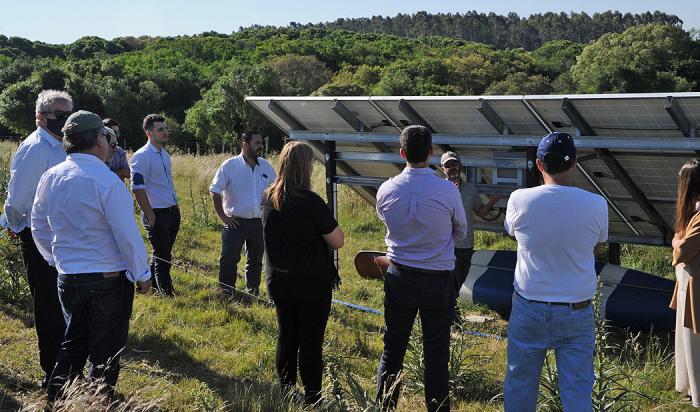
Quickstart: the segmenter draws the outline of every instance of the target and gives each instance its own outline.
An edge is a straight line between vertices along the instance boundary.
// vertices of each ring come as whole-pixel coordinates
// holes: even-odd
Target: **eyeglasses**
[[[50,114],[54,114],[54,115],[57,119],[68,118],[72,113],[72,111],[46,111],[48,112],[43,112],[41,113],[45,115]]]

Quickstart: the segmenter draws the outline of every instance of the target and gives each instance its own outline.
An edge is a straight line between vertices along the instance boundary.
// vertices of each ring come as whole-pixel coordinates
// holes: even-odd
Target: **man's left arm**
[[[151,277],[146,249],[135,220],[133,212],[133,201],[127,189],[123,184],[115,182],[110,188],[105,200],[104,208],[106,217],[122,256],[127,265],[127,277],[133,282],[147,282]]]
[[[482,204],[478,192],[475,197],[475,201],[474,205],[480,205],[474,209],[475,214],[480,218],[485,217],[491,210],[493,206],[500,198],[500,196],[496,194],[492,194],[488,195],[488,200],[486,204]]]
[[[468,226],[466,215],[459,191],[455,187],[453,191],[453,198],[454,206],[452,218],[452,223],[453,229],[452,233],[453,239],[458,240],[465,238],[469,229]]]
[[[119,164],[117,165],[117,169],[115,173],[122,179],[130,179],[130,170],[126,155],[126,151],[120,148],[119,152]]]

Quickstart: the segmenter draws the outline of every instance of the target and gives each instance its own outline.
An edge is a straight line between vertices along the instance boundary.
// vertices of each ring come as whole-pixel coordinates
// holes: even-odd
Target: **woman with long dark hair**
[[[264,233],[267,256],[267,290],[275,305],[279,330],[276,359],[276,368],[283,390],[288,391],[295,385],[298,365],[307,404],[314,404],[320,401],[323,369],[322,348],[327,320],[330,312],[332,291],[339,281],[337,270],[334,264],[332,251],[341,248],[344,243],[344,235],[324,200],[311,190],[311,177],[313,165],[313,155],[310,147],[302,142],[292,141],[283,147],[279,160],[279,170],[275,181],[267,190],[264,219]]]
[[[694,408],[700,407],[700,334],[700,285],[695,285],[694,277],[700,276],[700,159],[693,159],[686,162],[680,169],[676,216],[675,235],[673,241],[673,263],[676,273],[676,285],[670,307],[677,311],[676,320],[675,347],[676,390],[691,397]]]

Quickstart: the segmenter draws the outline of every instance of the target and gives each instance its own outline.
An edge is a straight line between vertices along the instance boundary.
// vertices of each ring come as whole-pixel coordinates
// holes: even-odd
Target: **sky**
[[[679,16],[684,22],[684,29],[700,28],[700,0],[669,0],[665,1],[625,0],[612,2],[608,0],[567,1],[479,0],[468,1],[448,0],[353,0],[349,1],[273,0],[261,1],[187,0],[57,0],[0,0],[0,35],[15,36],[56,44],[73,42],[81,37],[90,35],[110,39],[123,36],[171,36],[214,31],[227,34],[252,24],[285,26],[292,22],[303,23],[332,21],[338,18],[382,16],[393,16],[399,13],[410,14],[419,11],[453,13],[471,11],[501,14],[515,12],[522,17],[535,13],[583,11],[590,14],[611,9],[626,12],[637,13],[658,10]]]

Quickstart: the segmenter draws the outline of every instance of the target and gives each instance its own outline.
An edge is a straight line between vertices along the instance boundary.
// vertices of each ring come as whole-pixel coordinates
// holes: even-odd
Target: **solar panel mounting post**
[[[336,220],[338,220],[337,184],[336,181],[336,158],[335,160],[336,145],[336,141],[325,141],[324,146],[325,150],[324,159],[326,175],[326,194],[329,208]],[[339,269],[339,259],[338,250],[333,250],[333,258],[336,269]]]
[[[615,265],[621,265],[621,247],[620,243],[614,242],[608,242],[608,262]]]

